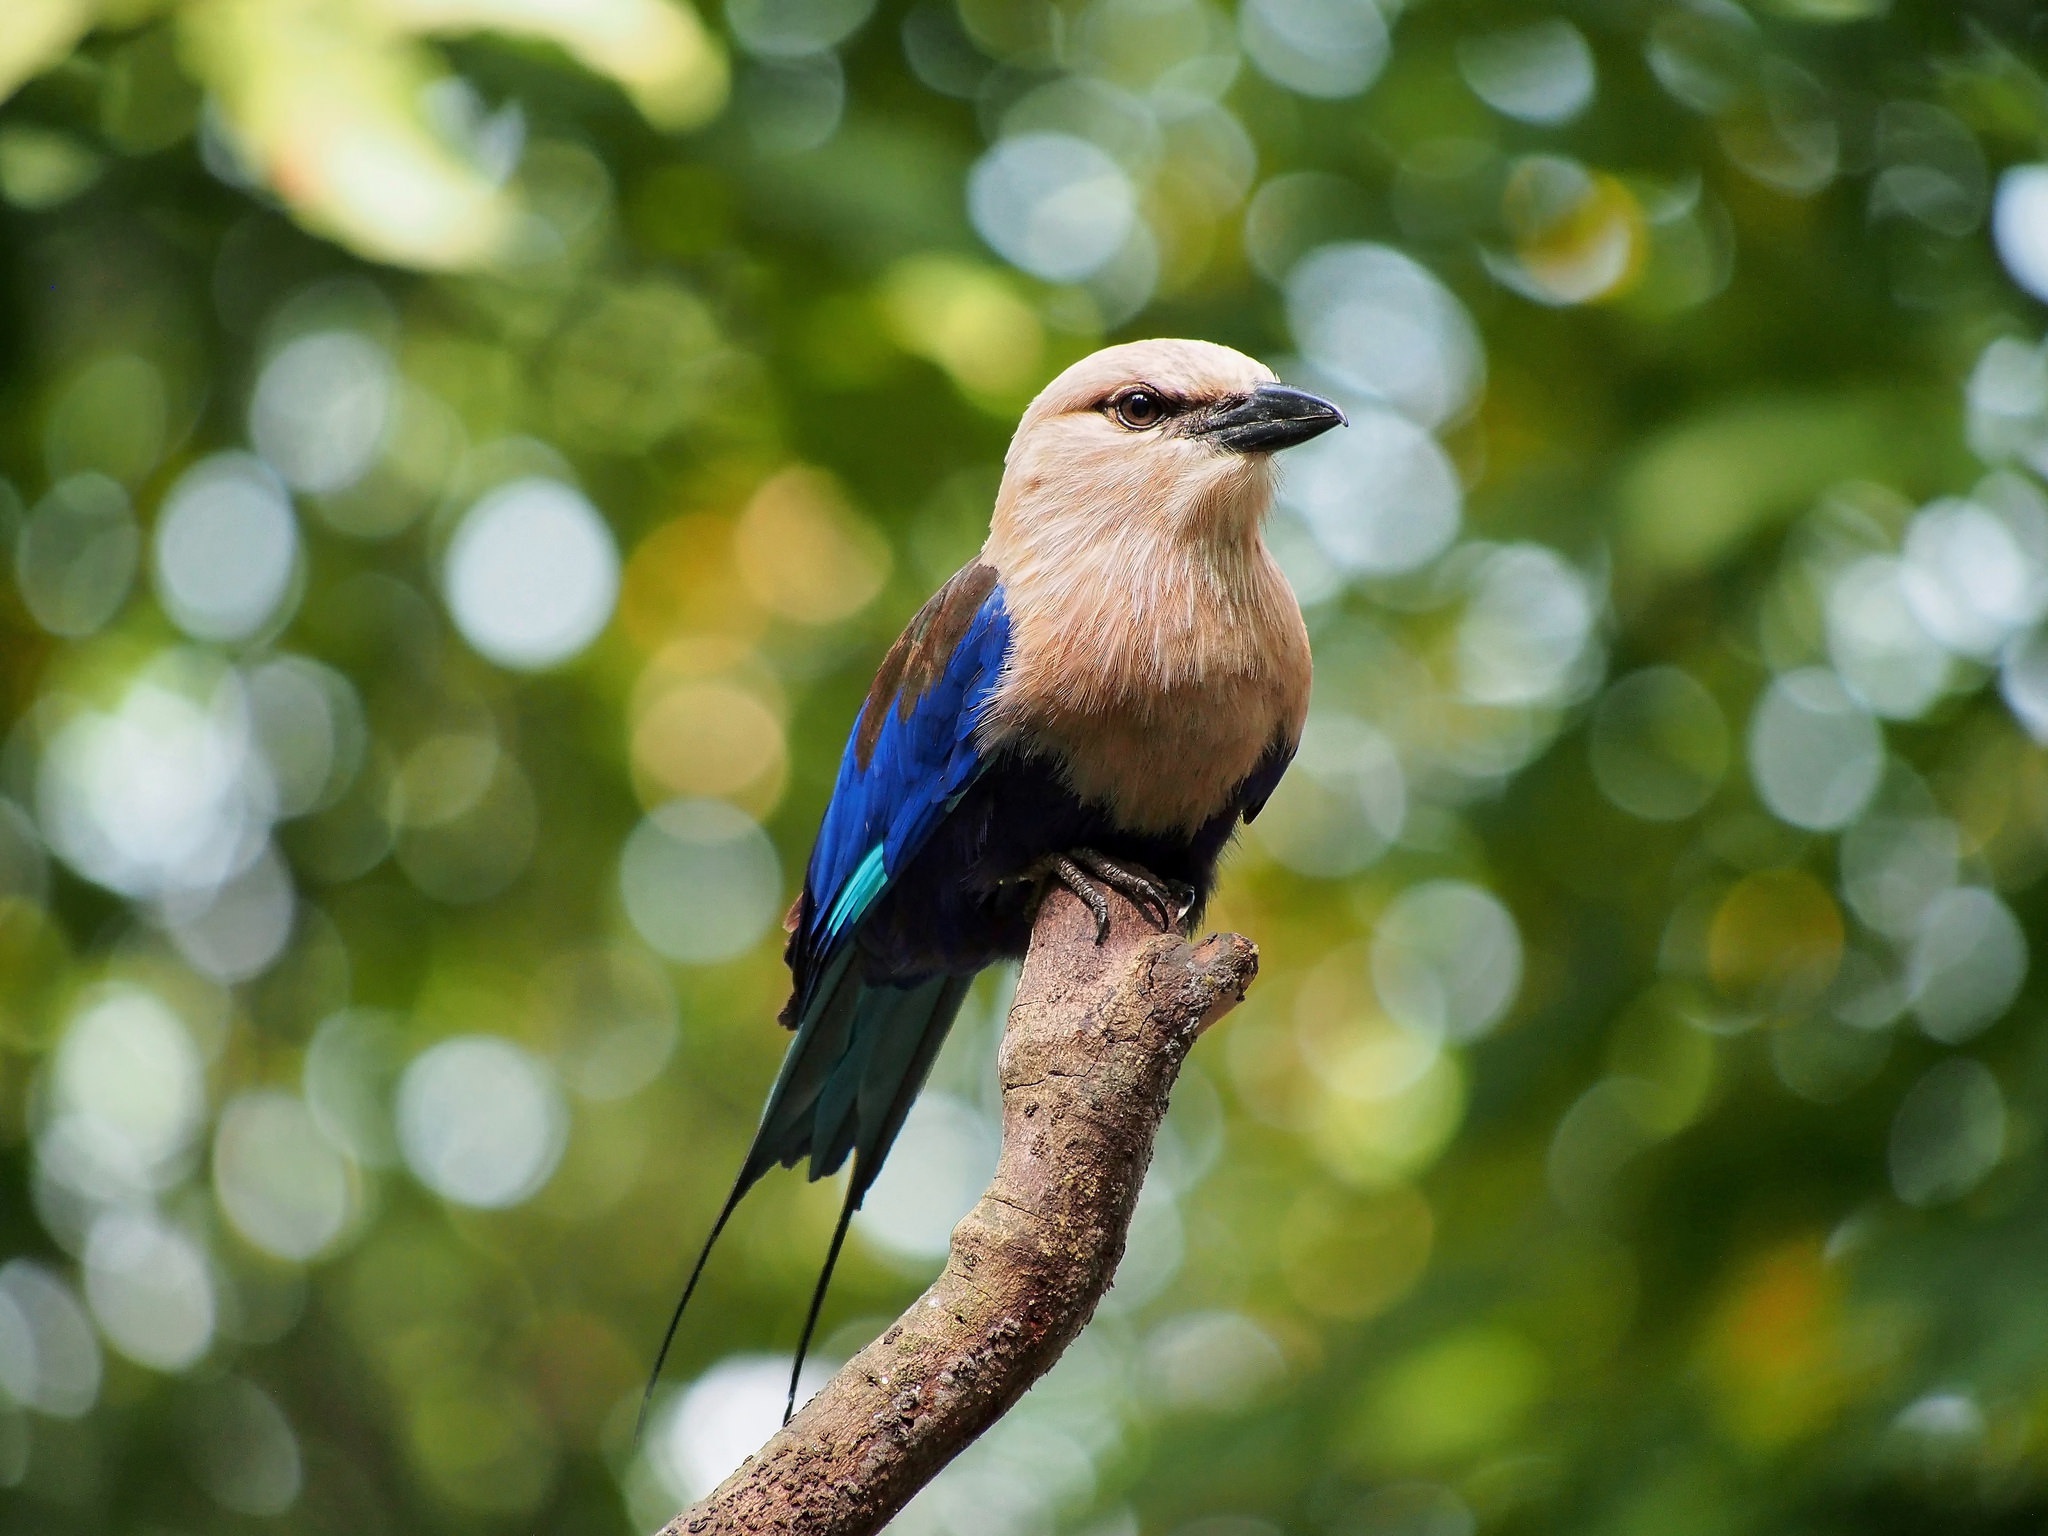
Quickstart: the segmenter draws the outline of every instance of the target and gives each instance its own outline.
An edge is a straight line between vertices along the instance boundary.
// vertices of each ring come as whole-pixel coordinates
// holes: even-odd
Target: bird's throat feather
[[[1006,551],[991,540],[1012,622],[1012,649],[981,726],[984,745],[1051,751],[1079,797],[1111,806],[1121,824],[1145,833],[1195,828],[1217,814],[1276,739],[1296,740],[1307,705],[1310,661],[1306,631],[1291,591],[1252,525],[1248,537],[1221,541],[1160,541],[1152,530],[1129,530],[1120,537],[1045,541],[1029,551]]]

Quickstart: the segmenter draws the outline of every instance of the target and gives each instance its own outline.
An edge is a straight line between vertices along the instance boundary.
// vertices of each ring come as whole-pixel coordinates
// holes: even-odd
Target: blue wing
[[[984,765],[974,741],[976,724],[1008,651],[1010,625],[1001,590],[988,566],[973,565],[955,576],[921,611],[887,658],[844,750],[835,787],[812,855],[791,949],[799,1024],[805,1003],[861,921],[919,850]]]

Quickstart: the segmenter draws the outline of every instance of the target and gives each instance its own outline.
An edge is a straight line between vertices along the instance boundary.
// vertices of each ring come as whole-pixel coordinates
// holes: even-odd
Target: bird
[[[1073,891],[1091,911],[1099,944],[1109,930],[1108,890],[1124,895],[1161,929],[1192,928],[1213,890],[1219,858],[1240,824],[1256,818],[1293,758],[1307,711],[1312,658],[1300,606],[1262,537],[1275,492],[1275,454],[1346,423],[1341,409],[1228,346],[1162,338],[1108,346],[1065,368],[1028,405],[1008,449],[985,546],[922,606],[884,657],[850,731],[799,895],[785,922],[791,994],[780,1021],[794,1031],[747,1155],[682,1290],[641,1402],[642,1425],[665,1360],[713,1247],[742,1198],[771,1168],[808,1161],[812,1181],[853,1166],[798,1346],[783,1423],[794,1413],[798,1378],[851,1219],[874,1182],[976,974],[1025,953],[1039,902],[1055,885]]]

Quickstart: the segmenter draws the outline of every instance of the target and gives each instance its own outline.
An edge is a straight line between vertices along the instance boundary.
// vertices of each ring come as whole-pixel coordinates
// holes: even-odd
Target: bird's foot
[[[1162,879],[1137,866],[1121,862],[1084,847],[1046,858],[1040,867],[1041,878],[1058,883],[1076,895],[1088,907],[1095,920],[1097,945],[1106,941],[1111,919],[1103,886],[1124,895],[1164,931],[1176,930],[1194,905],[1196,891],[1181,882]]]

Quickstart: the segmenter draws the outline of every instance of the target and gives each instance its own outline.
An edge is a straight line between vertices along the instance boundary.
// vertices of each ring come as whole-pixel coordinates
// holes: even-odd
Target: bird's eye
[[[1147,388],[1132,388],[1119,393],[1112,402],[1117,419],[1125,427],[1134,430],[1145,430],[1159,423],[1167,413],[1165,403],[1159,394]]]

